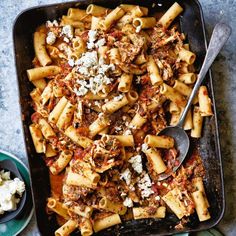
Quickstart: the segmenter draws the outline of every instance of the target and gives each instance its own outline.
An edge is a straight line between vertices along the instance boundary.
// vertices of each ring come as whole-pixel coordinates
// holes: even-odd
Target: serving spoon
[[[178,123],[176,126],[168,126],[160,131],[158,135],[164,135],[169,136],[174,138],[175,142],[175,146],[179,152],[178,161],[179,161],[177,166],[173,167],[172,171],[165,173],[159,175],[158,180],[160,181],[165,179],[172,175],[179,168],[183,162],[188,152],[190,144],[189,138],[187,134],[184,130],[183,127],[186,116],[191,106],[193,100],[198,91],[201,84],[204,79],[207,72],[221,49],[228,39],[231,33],[231,28],[227,25],[223,23],[218,23],[214,28],[210,41],[206,54],[203,64],[199,73],[197,81],[195,84],[186,106],[182,113]]]

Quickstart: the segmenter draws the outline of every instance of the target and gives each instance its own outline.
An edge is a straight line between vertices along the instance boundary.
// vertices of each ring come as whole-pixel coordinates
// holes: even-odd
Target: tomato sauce
[[[62,197],[62,192],[63,180],[65,175],[66,174],[62,173],[58,175],[53,175],[50,171],[50,178],[51,192],[53,197],[56,198],[60,198],[61,195]]]

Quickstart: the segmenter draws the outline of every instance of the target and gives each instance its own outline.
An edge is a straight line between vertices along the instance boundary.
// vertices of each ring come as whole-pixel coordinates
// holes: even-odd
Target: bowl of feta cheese
[[[25,184],[23,179],[14,162],[10,160],[2,160],[4,161],[0,161],[0,224],[11,220],[19,215],[24,207],[26,200],[26,193]]]

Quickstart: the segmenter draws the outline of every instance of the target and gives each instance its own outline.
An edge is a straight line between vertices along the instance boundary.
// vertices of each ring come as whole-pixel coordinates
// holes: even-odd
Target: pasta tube
[[[39,31],[41,32],[35,32],[34,35],[34,48],[36,56],[37,57],[39,61],[42,66],[46,66],[52,63],[52,61],[48,54],[47,53],[45,45],[46,43],[46,33]]]
[[[36,152],[38,153],[42,153],[44,152],[43,139],[42,133],[40,129],[34,124],[31,124],[29,127],[29,128],[31,135],[35,148]]]
[[[111,100],[102,106],[102,110],[106,113],[113,113],[118,110],[122,107],[128,104],[129,102],[126,96],[124,94],[123,96],[120,100],[116,100],[115,98],[112,100]]]
[[[49,168],[52,174],[55,175],[59,174],[67,165],[70,161],[73,155],[73,152],[71,151],[65,150],[67,151],[62,151],[59,157]]]
[[[133,209],[133,213],[134,219],[138,219],[155,218],[165,218],[166,207],[162,206],[157,208],[155,213],[153,214],[150,213],[150,207],[134,207]]]
[[[61,114],[65,107],[68,102],[68,100],[64,97],[62,97],[56,105],[49,115],[48,120],[53,123],[57,123],[58,120]]]
[[[164,83],[163,83],[160,88],[160,93],[164,95],[173,102],[176,103],[177,106],[181,107],[185,107],[186,103],[186,101],[185,97],[176,90],[168,85]]]
[[[46,139],[48,139],[52,137],[55,137],[56,135],[52,128],[45,119],[40,119],[39,122],[39,126],[43,135]]]
[[[78,224],[75,220],[69,219],[67,222],[58,229],[55,232],[55,236],[64,236],[69,235],[77,228]]]
[[[193,115],[193,129],[191,131],[191,137],[198,138],[202,137],[201,136],[202,127],[203,121],[203,117],[202,117],[198,106],[194,106]]]
[[[204,195],[202,191],[196,191],[192,193],[193,200],[195,204],[196,210],[199,220],[200,222],[205,221],[211,218],[210,213],[209,214],[207,203],[205,199]]]
[[[212,116],[213,114],[211,106],[211,100],[208,95],[207,87],[205,86],[200,86],[198,96],[199,104],[199,108],[201,116]]]
[[[63,217],[63,218],[67,220],[69,219],[68,208],[60,202],[58,201],[54,198],[48,198],[47,201],[47,208],[52,211]]]
[[[91,14],[92,16],[99,17],[107,14],[109,10],[110,9],[106,8],[92,4],[91,4],[87,6],[86,12],[87,14]]]
[[[144,140],[144,142],[148,144],[150,147],[165,148],[167,149],[175,147],[174,146],[174,139],[172,137],[166,136],[147,135]]]
[[[77,133],[75,128],[73,126],[69,126],[65,131],[65,135],[69,137],[70,139],[84,148],[89,147],[91,144],[92,146],[93,141],[90,139],[86,137],[82,136],[81,136]]]
[[[155,150],[152,148],[147,150],[146,149],[145,153],[148,158],[148,161],[151,166],[152,169],[158,174],[165,172],[167,169],[167,168],[163,160],[162,159],[160,151],[156,150]]]
[[[70,125],[71,121],[72,118],[75,110],[76,109],[74,105],[73,105],[69,102],[67,102],[67,103],[59,117],[57,122],[56,124],[59,129],[65,129]]]
[[[126,93],[130,90],[133,78],[133,74],[122,74],[121,78],[120,79],[119,85],[118,86],[118,90],[121,92]]]
[[[173,21],[183,10],[183,9],[176,1],[165,13],[159,20],[158,23],[162,25],[163,27],[168,28]]]
[[[89,133],[91,137],[93,137],[101,131],[105,129],[109,124],[109,122],[110,122],[108,117],[103,115],[99,115],[97,119],[89,126]]]
[[[37,67],[32,69],[28,69],[27,72],[28,77],[30,81],[38,80],[43,78],[53,76],[59,74],[61,72],[61,68],[57,66],[53,66],[53,65],[51,66]]]
[[[107,216],[100,219],[95,220],[93,226],[94,231],[97,232],[102,230],[106,228],[108,228],[114,225],[122,223],[121,222],[121,218],[120,220],[119,214],[114,214]]]
[[[149,73],[152,85],[159,85],[163,83],[163,81],[159,73],[159,71],[158,67],[155,62],[153,58],[154,57],[150,55],[148,56],[147,69],[148,73]]]
[[[128,208],[124,206],[122,202],[115,202],[110,200],[106,197],[103,197],[99,202],[99,208],[104,209],[104,210],[119,214],[120,215],[124,215],[126,213],[127,209]]]

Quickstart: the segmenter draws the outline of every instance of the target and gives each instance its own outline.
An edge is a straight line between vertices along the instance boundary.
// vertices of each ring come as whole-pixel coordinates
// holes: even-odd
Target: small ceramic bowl
[[[25,190],[21,198],[20,197],[20,201],[17,205],[17,209],[13,211],[5,212],[4,214],[0,215],[0,224],[11,220],[18,216],[20,214],[24,207],[26,202],[26,192]],[[11,179],[18,178],[23,181],[24,181],[14,162],[10,160],[2,160],[4,161],[0,161],[0,170],[9,171],[10,171],[10,175]]]

